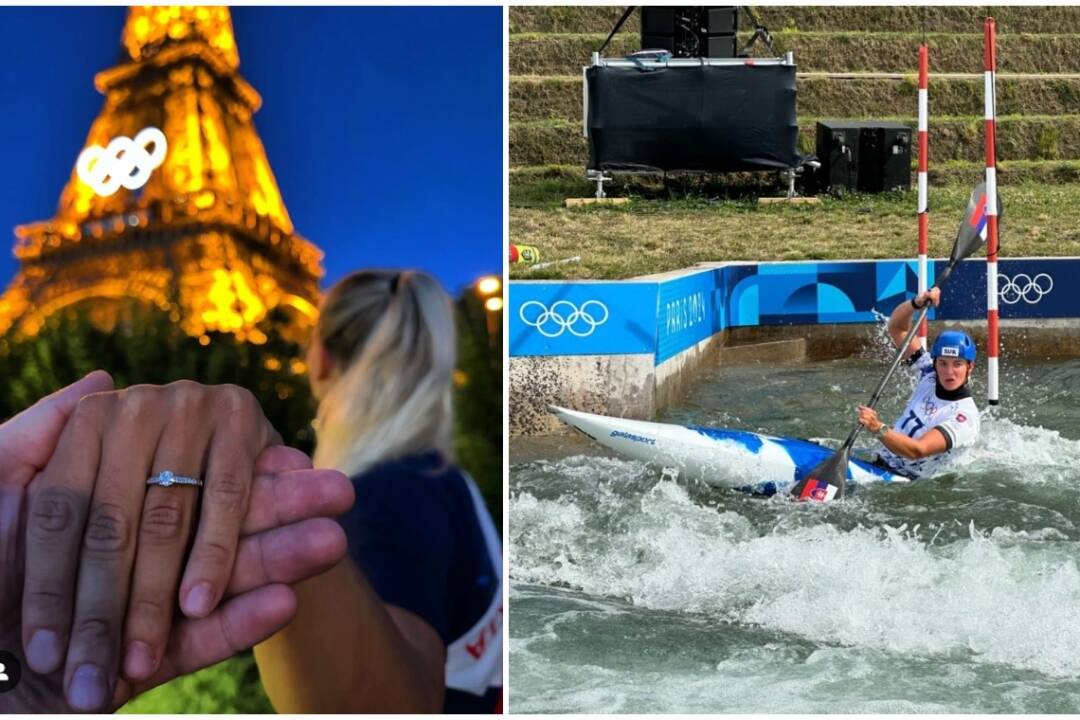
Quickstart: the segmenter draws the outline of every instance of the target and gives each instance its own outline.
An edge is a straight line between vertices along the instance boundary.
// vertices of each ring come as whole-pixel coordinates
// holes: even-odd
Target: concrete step
[[[905,116],[914,117],[917,109],[917,79],[916,75],[855,73],[799,73],[797,109],[800,116],[860,117]],[[1019,75],[999,74],[997,82],[997,107],[999,115],[1063,115],[1080,111],[1080,74],[1058,75]],[[557,119],[580,122],[582,109],[582,77],[577,76],[521,76],[510,78],[510,121]],[[977,115],[983,106],[983,78],[976,74],[936,74],[931,78],[930,109],[933,117]]]
[[[999,35],[1014,33],[1080,32],[1080,7],[1072,6],[1024,7],[948,6],[941,7],[911,6],[825,6],[752,6],[760,21],[772,32],[784,30],[884,31],[905,32],[957,32],[964,33],[981,32],[985,16],[989,13],[995,18]],[[621,6],[590,6],[582,7],[550,6],[512,7],[509,11],[510,32],[603,33],[609,33],[625,8]],[[634,12],[625,23],[623,31],[638,32],[640,28],[639,12]],[[751,29],[751,21],[745,13],[740,12],[738,20],[740,28]]]
[[[1016,160],[1065,160],[1080,159],[1080,115],[1060,115],[1056,116],[1000,116],[998,120],[998,157],[1001,161]],[[579,122],[557,119],[550,120],[510,123],[510,165],[586,165],[588,158],[588,147]],[[934,116],[930,142],[931,164],[954,160],[976,162],[985,157],[983,141],[983,121],[981,117]],[[799,118],[799,148],[809,154],[815,150],[815,118],[803,116]],[[915,117],[883,118],[907,123],[914,129]]]
[[[798,68],[805,72],[846,72],[867,71],[909,73],[917,71],[917,54],[924,37],[922,33],[818,32],[794,32],[782,31],[773,33],[775,53],[793,51]],[[601,46],[606,36],[600,33],[532,34],[510,35],[510,75],[580,75],[582,66],[590,63],[591,53]],[[1014,73],[1080,73],[1080,34],[1001,35],[998,39],[998,71]],[[983,70],[983,38],[981,32],[969,34],[928,33],[926,39],[930,47],[932,71],[976,73]],[[606,57],[618,57],[640,49],[640,39],[636,33],[620,32],[604,52]]]

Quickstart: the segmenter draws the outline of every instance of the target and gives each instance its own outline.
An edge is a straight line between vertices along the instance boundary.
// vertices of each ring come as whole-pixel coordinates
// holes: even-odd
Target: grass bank
[[[712,199],[702,196],[658,199],[640,196],[621,206],[591,206],[569,209],[538,202],[535,195],[523,203],[511,202],[510,235],[514,243],[538,246],[542,261],[581,256],[580,262],[533,270],[521,265],[511,266],[512,279],[621,279],[684,268],[700,262],[882,258],[913,257],[917,238],[915,191],[867,196],[825,197],[819,205],[758,204],[755,199]],[[1004,211],[1001,227],[1001,256],[1080,256],[1080,186],[1025,183],[1001,187]],[[972,187],[960,185],[931,189],[930,256],[947,257]]]

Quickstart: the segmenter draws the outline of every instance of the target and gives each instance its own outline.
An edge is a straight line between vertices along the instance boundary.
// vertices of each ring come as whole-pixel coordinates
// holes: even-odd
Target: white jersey
[[[961,450],[974,444],[979,436],[980,422],[978,408],[966,388],[961,397],[952,400],[939,398],[936,393],[937,382],[932,360],[926,351],[920,351],[912,366],[921,375],[918,384],[905,410],[892,426],[893,430],[916,439],[937,428],[945,435],[947,448],[945,452],[922,459],[910,459],[904,458],[883,447],[878,451],[879,458],[892,468],[910,477],[924,477],[938,474]]]

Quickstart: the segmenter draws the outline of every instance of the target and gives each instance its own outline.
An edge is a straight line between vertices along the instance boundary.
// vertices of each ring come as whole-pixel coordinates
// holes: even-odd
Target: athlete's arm
[[[916,311],[911,301],[906,300],[898,304],[891,314],[888,323],[888,332],[894,343],[898,347],[902,344],[911,328],[913,317]],[[940,301],[940,289],[934,287],[917,295],[914,301],[921,307],[928,302],[936,307]],[[905,360],[922,347],[921,345],[916,337],[904,353]]]
[[[917,439],[908,436],[891,428],[887,429],[879,438],[882,444],[888,449],[900,456],[909,459],[919,459],[942,453],[949,449],[949,442],[944,430],[934,427]],[[859,422],[871,432],[876,434],[885,427],[873,409],[863,406],[858,406]]]
[[[384,603],[353,562],[347,558],[329,571],[294,587],[299,600],[296,617],[285,629],[255,647],[255,655],[263,684],[276,710],[283,713],[395,713],[430,714],[442,712],[445,683],[445,645],[434,628],[415,613]]]

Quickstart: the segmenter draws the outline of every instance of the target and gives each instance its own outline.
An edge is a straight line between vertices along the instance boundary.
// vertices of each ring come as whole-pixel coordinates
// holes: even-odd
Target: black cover
[[[587,69],[588,93],[589,169],[617,171],[688,171],[723,172],[796,168],[803,160],[796,147],[798,128],[796,120],[796,68],[792,65],[740,65],[671,67],[648,71],[632,68],[594,66]]]

